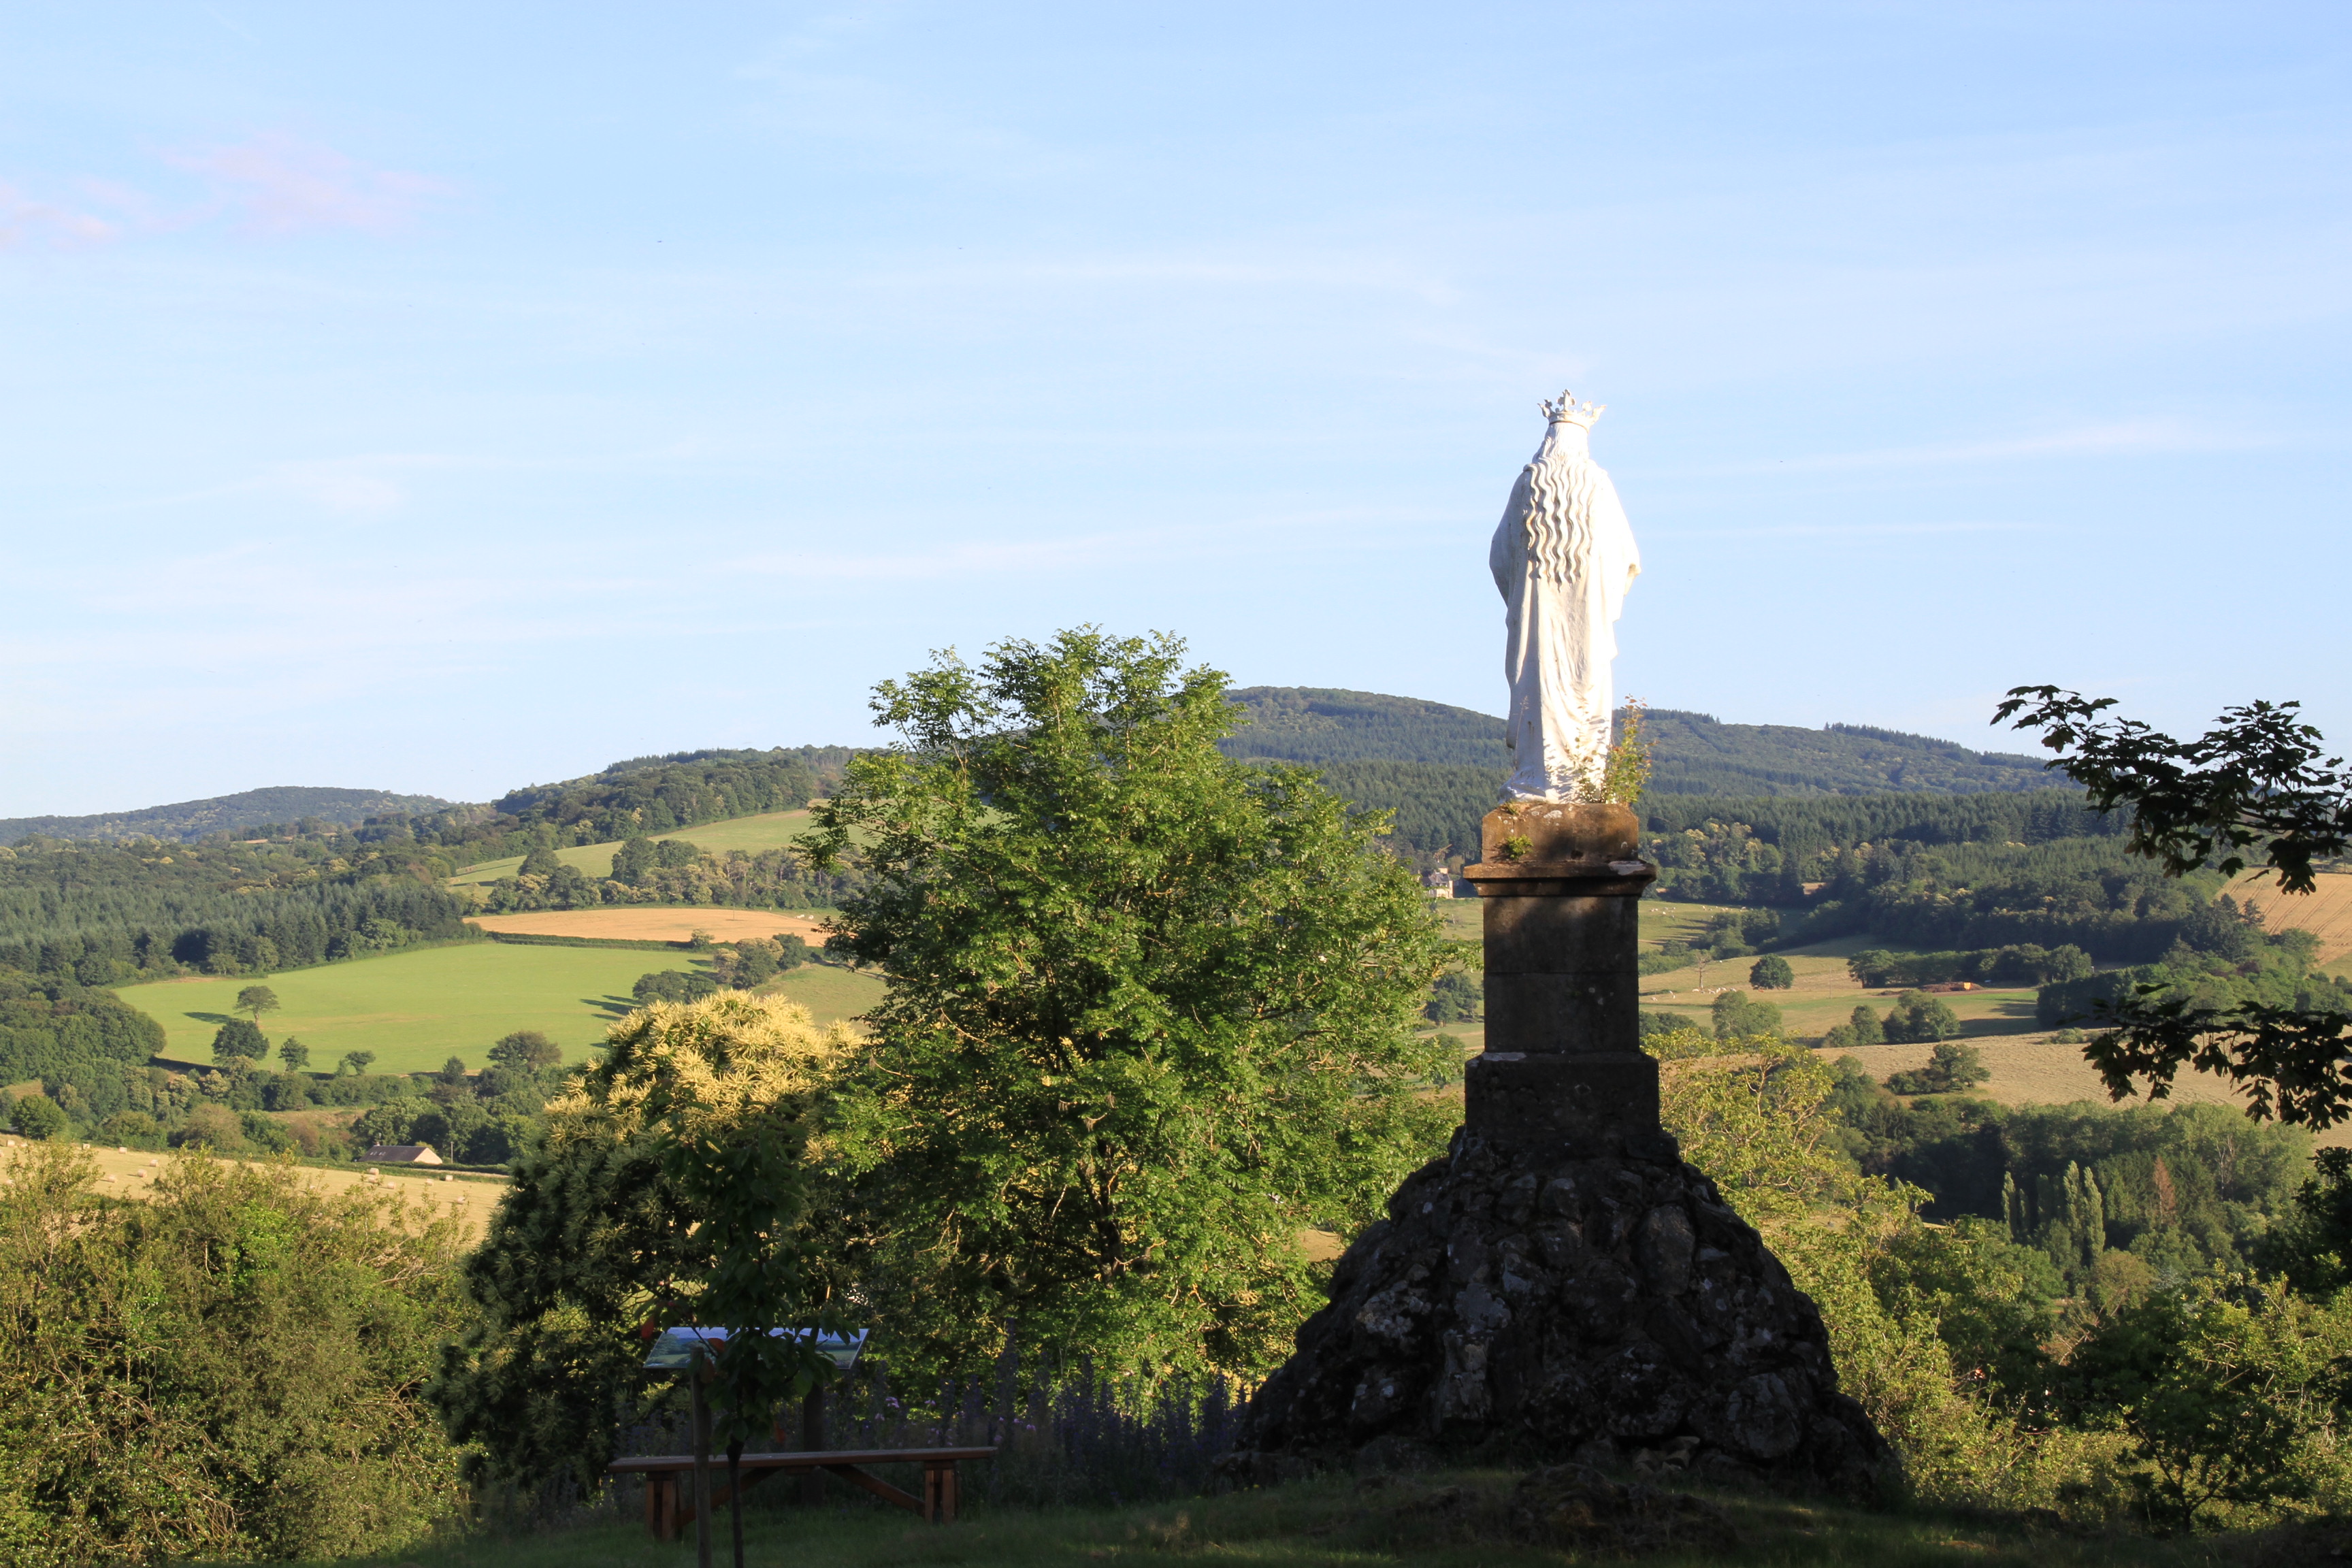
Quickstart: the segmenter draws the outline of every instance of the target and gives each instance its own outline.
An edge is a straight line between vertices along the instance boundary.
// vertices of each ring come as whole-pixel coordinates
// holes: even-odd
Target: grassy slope
[[[1337,1478],[1187,1501],[1096,1510],[1011,1511],[973,1506],[955,1526],[930,1526],[863,1500],[820,1510],[781,1509],[764,1498],[745,1510],[746,1563],[763,1568],[876,1568],[902,1564],[957,1564],[966,1568],[1046,1568],[1108,1562],[1252,1565],[1255,1568],[1516,1568],[1611,1559],[1513,1542],[1463,1511],[1494,1512],[1514,1478],[1495,1474],[1450,1474],[1369,1483]],[[1921,1510],[1874,1512],[1725,1492],[1715,1496],[1740,1539],[1730,1550],[1670,1550],[1639,1559],[1661,1568],[1725,1563],[1793,1568],[1929,1568],[1965,1563],[1985,1568],[2183,1568],[2246,1561],[2252,1540],[2242,1535],[2162,1542],[2127,1534],[2072,1537]],[[519,1538],[493,1537],[350,1561],[352,1567],[414,1563],[415,1568],[670,1568],[694,1560],[692,1538],[661,1545],[634,1521]],[[730,1561],[725,1513],[715,1521],[715,1561]],[[982,1475],[971,1475],[968,1494],[985,1493]]]
[[[784,847],[808,827],[810,813],[802,809],[719,821],[651,836],[655,839],[684,839],[707,851],[722,854],[737,848],[751,853]],[[578,867],[586,875],[598,879],[608,877],[618,841],[564,848],[556,853],[560,862]],[[449,880],[451,886],[483,885],[515,874],[521,863],[520,856],[470,866]]]
[[[268,980],[284,1008],[262,1021],[273,1044],[292,1034],[310,1047],[314,1067],[329,1066],[352,1048],[375,1051],[374,1071],[400,1072],[436,1069],[452,1054],[478,1068],[494,1040],[518,1028],[542,1029],[564,1047],[571,1060],[601,1041],[606,1026],[631,1007],[630,986],[648,970],[692,968],[689,954],[625,950],[481,943],[437,948],[281,973]],[[119,994],[164,1025],[167,1056],[208,1064],[211,1038],[247,977],[161,982],[121,988]],[[878,982],[842,971],[810,965],[781,979],[774,989],[808,1004],[820,1019],[842,1018],[862,1010],[879,991]]]

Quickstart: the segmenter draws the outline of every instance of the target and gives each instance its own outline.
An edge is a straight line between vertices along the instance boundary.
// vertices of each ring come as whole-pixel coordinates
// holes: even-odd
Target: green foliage
[[[1914,989],[1898,994],[1881,1025],[1885,1039],[1891,1043],[1927,1043],[1952,1039],[1959,1034],[1959,1022],[1950,1006],[1939,998]]]
[[[710,973],[676,971],[646,973],[632,986],[632,994],[640,1005],[657,1001],[683,1004],[699,1000],[714,994],[723,988],[718,978]]]
[[[353,1050],[346,1053],[341,1059],[341,1066],[355,1075],[364,1075],[368,1068],[376,1059],[375,1053],[366,1050]]]
[[[335,1557],[400,1550],[458,1504],[455,1457],[416,1394],[441,1342],[457,1329],[453,1224],[421,1222],[389,1196],[310,1191],[297,1173],[191,1158],[172,1163],[141,1202],[101,1199],[87,1157],[56,1144],[18,1161],[0,1197],[0,1550],[13,1563],[61,1564]]]
[[[0,846],[35,836],[71,840],[149,838],[194,842],[212,836],[310,819],[319,826],[354,826],[383,813],[429,813],[451,808],[452,803],[430,796],[326,787],[278,786],[127,812],[79,816],[39,816],[0,820]]]
[[[2252,1249],[2254,1260],[2264,1269],[2284,1277],[2299,1292],[2316,1298],[2331,1297],[2352,1282],[2352,1151],[2339,1148],[2320,1150],[2313,1161],[2313,1171],[2295,1194],[2292,1208]]]
[[[1372,845],[1381,824],[1351,816],[1303,769],[1231,762],[1216,749],[1234,720],[1221,675],[1182,668],[1174,639],[1117,639],[1087,629],[993,647],[977,669],[952,658],[877,689],[876,711],[906,737],[898,751],[857,758],[808,843],[820,862],[860,851],[869,886],[846,901],[829,948],[883,973],[888,990],[867,1016],[878,1047],[842,1091],[840,1157],[870,1194],[908,1336],[956,1361],[993,1352],[1015,1321],[1026,1344],[1111,1367],[1262,1369],[1281,1359],[1314,1288],[1296,1235],[1309,1225],[1351,1231],[1443,1141],[1442,1111],[1413,1091],[1451,1066],[1452,1044],[1412,1028],[1442,963],[1436,924],[1412,873]]]
[[[0,1082],[16,1082],[33,1079],[118,1077],[163,1047],[162,1026],[107,991],[86,988],[68,979],[42,979],[0,968]]]
[[[1781,1026],[1781,1016],[1777,1006],[1756,1000],[1738,991],[1727,991],[1717,995],[1711,1008],[1711,1022],[1717,1039],[1727,1039],[1753,1036],[1777,1036]]]
[[[1892,1074],[1886,1085],[1895,1094],[1923,1095],[1961,1092],[1987,1080],[1990,1076],[1977,1047],[1949,1041],[1935,1046],[1927,1068]]]
[[[64,1138],[69,1131],[69,1121],[64,1110],[54,1100],[37,1093],[19,1097],[14,1101],[11,1121],[14,1130],[21,1135],[36,1141],[49,1141]]]
[[[1441,1024],[1475,1021],[1483,1007],[1483,984],[1481,980],[1456,971],[1441,975],[1435,983],[1431,998],[1423,1006],[1423,1016],[1431,1021]]]
[[[1769,955],[1760,959],[1750,967],[1748,983],[1750,988],[1759,990],[1790,989],[1794,985],[1794,971],[1785,959],[1775,955]]]
[[[2077,1418],[2109,1421],[2129,1436],[2138,1465],[2126,1475],[2147,1518],[2163,1528],[2193,1530],[2217,1504],[2261,1507],[2306,1500],[2341,1481],[2342,1462],[2335,1454],[2343,1408],[2352,1396],[2352,1299],[2321,1303],[2242,1276],[2205,1279],[2122,1309],[2093,1333],[2070,1359]]]
[[[509,1193],[464,1270],[472,1315],[427,1393],[455,1440],[475,1446],[467,1462],[476,1481],[533,1490],[560,1476],[592,1492],[602,1486],[622,1427],[664,1390],[647,1389],[637,1370],[644,1352],[639,1329],[695,1320],[697,1297],[718,1266],[713,1230],[680,1221],[692,1209],[667,1160],[677,1145],[671,1128],[684,1115],[689,1137],[707,1148],[733,1142],[731,1128],[781,1117],[796,1144],[804,1117],[850,1042],[838,1029],[819,1030],[798,1004],[730,993],[688,1006],[654,1005],[615,1026],[604,1058],[548,1108],[545,1136],[513,1159]],[[798,1304],[821,1311],[832,1283],[820,1278]]]
[[[489,1048],[488,1058],[492,1063],[511,1068],[541,1069],[561,1064],[562,1050],[548,1035],[537,1030],[520,1030],[504,1036]]]
[[[297,1038],[289,1037],[278,1047],[278,1055],[288,1072],[302,1071],[310,1067],[310,1048]]]
[[[2078,980],[2092,973],[2094,966],[2089,955],[2077,947],[2063,944],[2053,951],[2028,943],[1979,951],[1895,953],[1882,949],[1867,949],[1848,957],[1849,973],[1865,988],[1911,987],[1966,981],[1994,985],[2038,985]]]
[[[232,1019],[218,1029],[213,1040],[212,1050],[214,1060],[225,1066],[243,1062],[257,1062],[267,1058],[269,1043],[256,1025],[245,1019]]]
[[[275,992],[269,986],[257,984],[242,988],[237,994],[235,1004],[236,1010],[248,1015],[257,1026],[259,1019],[264,1014],[279,1010],[281,1004]]]
[[[1890,1176],[1927,1191],[1929,1216],[1949,1223],[1969,1215],[2000,1223],[2015,1244],[2043,1248],[2072,1280],[2101,1249],[2128,1250],[2167,1284],[2198,1273],[2241,1268],[2267,1258],[2273,1223],[2288,1219],[2308,1167],[2310,1137],[2297,1129],[2262,1126],[2220,1104],[2118,1109],[2090,1105],[2005,1107],[1962,1098],[1894,1100],[1850,1058],[1835,1065],[1840,1142],[1867,1173]]]

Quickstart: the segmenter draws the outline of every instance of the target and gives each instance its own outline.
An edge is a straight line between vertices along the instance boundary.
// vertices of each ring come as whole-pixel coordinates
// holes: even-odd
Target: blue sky
[[[1509,483],[1542,434],[1536,401],[1566,386],[1611,405],[1595,436],[1645,552],[1621,633],[1620,690],[1741,721],[1880,723],[2020,750],[1983,723],[2007,686],[2047,679],[2120,697],[2137,715],[2185,729],[2242,699],[2299,697],[2332,734],[2352,741],[2345,612],[2349,11],[2337,5],[796,5],[327,6],[210,4],[14,6],[0,16],[0,497],[10,613],[0,626],[0,816],[121,808],[273,784],[362,784],[476,799],[645,752],[869,739],[865,692],[927,655],[1086,622],[1174,632],[1242,683],[1338,685],[1501,709],[1499,607],[1483,558]]]

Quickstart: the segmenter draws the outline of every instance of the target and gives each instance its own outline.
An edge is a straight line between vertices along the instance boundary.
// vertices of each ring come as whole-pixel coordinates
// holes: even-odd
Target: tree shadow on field
[[[220,1026],[237,1021],[235,1016],[221,1013],[191,1011],[184,1014],[185,1017],[200,1022]]]
[[[624,1016],[637,1010],[640,1005],[633,996],[610,994],[601,997],[585,997],[578,999],[583,1005],[603,1010],[616,1017]]]

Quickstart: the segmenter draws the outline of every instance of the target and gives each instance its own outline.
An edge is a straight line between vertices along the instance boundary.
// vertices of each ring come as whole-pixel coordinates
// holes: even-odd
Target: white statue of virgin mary
[[[1641,563],[1629,524],[1609,476],[1590,458],[1589,432],[1603,405],[1578,404],[1565,392],[1558,402],[1540,405],[1549,422],[1542,445],[1518,478],[1490,548],[1490,567],[1507,605],[1507,676],[1511,688],[1507,737],[1515,757],[1505,799],[1595,801],[1612,738],[1613,627]]]

